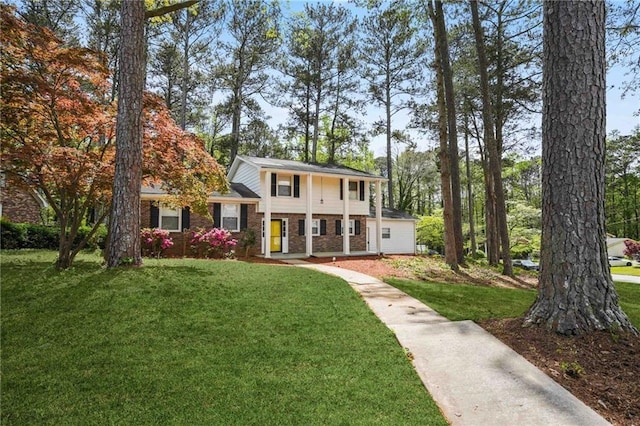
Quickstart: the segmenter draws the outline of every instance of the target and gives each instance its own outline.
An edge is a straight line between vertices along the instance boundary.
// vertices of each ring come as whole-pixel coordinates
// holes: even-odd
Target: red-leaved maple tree
[[[0,162],[8,184],[37,190],[44,196],[54,211],[60,227],[59,250],[57,267],[61,269],[70,267],[76,255],[93,236],[109,211],[114,170],[115,138],[115,107],[108,99],[110,76],[96,52],[76,47],[67,47],[48,30],[27,23],[16,17],[13,8],[0,4],[1,25],[0,40],[0,88],[2,95],[0,102]],[[205,150],[201,141],[180,129],[173,121],[160,99],[152,95],[145,95],[143,179],[163,183],[173,196],[175,205],[190,205],[194,211],[206,214],[206,197],[213,190],[225,190],[227,186],[224,170]],[[95,224],[84,240],[73,244],[90,208],[98,211]]]

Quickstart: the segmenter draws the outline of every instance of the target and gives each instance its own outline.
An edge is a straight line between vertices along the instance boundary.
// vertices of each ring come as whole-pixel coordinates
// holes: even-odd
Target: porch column
[[[343,251],[345,255],[350,254],[350,246],[349,223],[349,180],[346,176],[343,180],[343,217],[342,224],[343,246]]]
[[[376,180],[375,186],[376,196],[376,245],[378,254],[382,253],[382,247],[381,249],[382,241],[382,203],[381,184],[381,180]]]
[[[306,256],[311,256],[313,252],[312,220],[313,215],[312,208],[312,189],[313,183],[312,181],[313,177],[311,173],[307,174],[306,199],[306,213],[305,226],[306,248]]]
[[[271,251],[270,247],[271,237],[271,178],[272,172],[267,171],[265,175],[263,194],[264,208],[264,254],[265,258],[271,258]]]

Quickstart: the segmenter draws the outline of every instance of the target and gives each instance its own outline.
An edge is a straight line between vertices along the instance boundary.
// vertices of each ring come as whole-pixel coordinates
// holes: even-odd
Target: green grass
[[[623,266],[619,267],[611,267],[611,274],[627,275],[636,276],[640,276],[640,267],[636,266]]]
[[[197,424],[201,425],[298,424],[446,424],[394,337],[344,281],[306,269],[225,261],[185,260],[146,260],[143,268],[108,270],[101,268],[97,256],[80,255],[71,270],[56,272],[51,265],[56,255],[51,252],[4,252],[0,255],[2,279],[2,415],[2,425],[23,424]]]
[[[619,282],[614,282],[619,298],[620,305],[629,318],[633,325],[640,330],[640,284]]]
[[[535,299],[537,293],[533,290],[512,289],[456,284],[444,284],[392,278],[385,279],[385,281],[426,304],[447,318],[454,321],[463,320],[480,320],[492,318],[512,318],[524,315]],[[615,286],[618,293],[621,306],[632,322],[636,327],[640,328],[640,285],[631,283],[621,283],[615,282]]]
[[[536,293],[532,290],[496,288],[461,284],[445,284],[411,280],[391,278],[384,280],[389,284],[420,300],[447,318],[454,321],[463,320],[480,320],[490,318],[504,318],[515,317],[523,315],[535,299]]]

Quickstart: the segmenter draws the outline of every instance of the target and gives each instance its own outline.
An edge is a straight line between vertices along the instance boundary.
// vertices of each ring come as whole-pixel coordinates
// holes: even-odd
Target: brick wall
[[[190,229],[185,232],[171,232],[170,234],[174,244],[171,248],[165,250],[164,255],[171,257],[193,256],[194,252],[189,245],[194,231],[199,228],[209,229],[213,227],[213,221],[210,219],[192,212],[190,215]],[[256,204],[247,204],[247,229],[254,229],[256,236],[256,244],[249,254],[255,254],[260,252],[261,216],[256,217]],[[150,227],[150,211],[152,202],[147,200],[143,200],[141,206],[141,227],[146,228]],[[240,242],[245,232],[243,231],[232,233],[233,238]],[[245,250],[238,244],[237,249],[238,255],[244,256]],[[213,212],[213,202],[208,205],[209,212]]]
[[[15,223],[29,223],[42,224],[41,211],[41,207],[34,194],[29,191],[14,187],[5,186],[0,189],[0,199],[2,203],[2,216],[8,220]]]
[[[343,252],[343,235],[336,235],[336,220],[342,220],[343,215],[314,215],[312,219],[326,220],[326,235],[313,236],[313,253],[330,252]],[[272,219],[289,219],[289,224],[288,235],[289,253],[306,253],[306,236],[300,235],[299,225],[299,221],[306,219],[306,215],[302,214],[272,214]],[[350,216],[351,219],[360,221],[360,234],[356,235],[350,236],[350,251],[366,251],[366,216]],[[261,225],[262,214],[260,214],[258,223]]]

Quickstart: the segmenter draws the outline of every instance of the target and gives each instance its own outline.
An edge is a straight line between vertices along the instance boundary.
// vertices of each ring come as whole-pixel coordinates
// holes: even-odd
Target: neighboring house
[[[231,183],[231,193],[223,195],[214,193],[209,198],[209,208],[214,221],[190,213],[188,209],[169,209],[162,206],[161,201],[166,195],[156,187],[144,187],[142,193],[142,227],[158,227],[170,230],[174,239],[174,252],[186,252],[188,234],[180,231],[202,227],[223,227],[232,231],[234,238],[241,238],[244,229],[254,229],[257,237],[257,250],[268,258],[276,254],[297,254],[307,256],[324,253],[344,254],[363,253],[415,253],[415,218],[400,212],[382,208],[381,188],[386,179],[380,176],[336,165],[311,164],[288,160],[238,156],[229,169],[228,179]],[[370,210],[371,186],[376,194],[374,208]]]
[[[0,216],[14,223],[26,223],[41,224],[43,221],[41,211],[49,205],[44,198],[36,191],[29,189],[25,189],[8,184],[2,175],[0,178]]]
[[[626,247],[624,242],[630,239],[626,238],[607,237],[606,240],[607,248],[607,252],[608,256],[624,257],[624,251]]]

